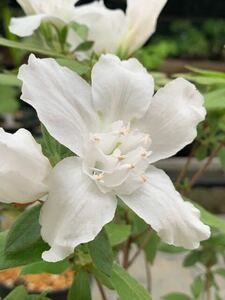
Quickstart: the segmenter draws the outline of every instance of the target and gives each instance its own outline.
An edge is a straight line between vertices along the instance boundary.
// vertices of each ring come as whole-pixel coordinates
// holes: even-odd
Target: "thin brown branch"
[[[204,165],[195,173],[190,181],[189,186],[191,188],[207,170],[213,160],[219,153],[225,145],[225,141],[223,141],[211,154]]]
[[[147,289],[149,292],[150,293],[151,293],[152,287],[152,276],[150,266],[148,261],[145,255],[145,263],[146,277],[147,285]]]
[[[102,300],[107,300],[107,297],[103,288],[101,284],[97,279],[96,282],[99,289],[100,295],[101,293]]]
[[[149,232],[148,233],[143,241],[134,255],[130,260],[128,263],[128,267],[130,267],[134,262],[144,248],[145,248],[149,241],[151,237],[151,231]]]

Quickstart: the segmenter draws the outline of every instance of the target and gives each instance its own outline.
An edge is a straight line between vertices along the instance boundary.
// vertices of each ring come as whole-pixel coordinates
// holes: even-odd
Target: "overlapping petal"
[[[26,37],[32,35],[34,32],[40,25],[42,21],[42,20],[46,18],[46,15],[42,14],[36,14],[38,15],[34,15],[17,18],[12,18],[11,21],[9,28],[10,31],[16,35],[22,37]]]
[[[206,111],[203,105],[204,101],[203,97],[193,84],[182,78],[179,78],[169,83],[158,91],[153,98],[148,111],[144,117],[137,126],[140,126],[145,132],[149,133],[152,141],[151,149],[152,153],[150,157],[150,161],[151,163],[171,156],[175,154],[185,146],[189,144],[193,141],[197,134],[196,126],[205,119]]]
[[[42,226],[41,233],[43,238],[52,248],[48,251],[43,253],[43,259],[53,262],[61,260],[73,252],[74,248],[79,244],[88,242],[94,239],[101,230],[104,225],[113,219],[117,205],[117,201],[115,196],[108,194],[102,194],[95,184],[82,170],[82,161],[78,158],[68,158],[60,162],[53,171],[50,182],[50,192],[49,197],[42,208],[40,222]]]
[[[47,128],[51,135],[64,145],[80,156],[82,156],[82,148],[89,136],[89,132],[95,129],[98,124],[98,118],[92,107],[91,100],[91,90],[89,85],[80,77],[68,69],[60,66],[52,59],[38,59],[32,54],[29,59],[28,65],[23,65],[20,69],[18,77],[23,81],[22,94],[21,99],[33,106],[36,110],[40,120]]]
[[[121,120],[128,122],[132,120],[141,118],[148,109],[154,90],[154,84],[152,76],[148,74],[145,68],[135,59],[130,59],[126,61],[121,61],[116,56],[108,54],[109,55],[102,55],[94,67],[92,73],[92,91],[94,107],[104,122],[110,123],[114,121]]]
[[[187,249],[193,249],[199,247],[200,241],[208,239],[210,235],[210,229],[200,221],[200,213],[193,205],[187,202],[184,202],[179,193],[175,189],[169,178],[163,171],[151,166],[146,176],[147,181],[145,183],[141,188],[129,196],[121,195],[122,200],[147,223],[151,225],[153,229],[157,231],[162,240],[167,243],[177,246],[181,246]]]
[[[11,202],[20,203],[32,202],[38,199],[48,192],[48,185],[47,181],[51,168],[49,161],[42,153],[40,145],[37,143],[29,132],[23,129],[19,130],[14,134],[10,134],[1,129],[0,132],[0,154],[1,158],[0,175],[0,202],[11,203]]]

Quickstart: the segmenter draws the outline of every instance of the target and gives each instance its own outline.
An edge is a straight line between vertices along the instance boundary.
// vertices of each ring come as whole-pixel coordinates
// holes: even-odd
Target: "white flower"
[[[119,9],[113,10],[109,9],[105,6],[103,1],[93,3],[81,6],[76,8],[75,16],[76,22],[89,26],[89,40],[93,40],[95,42],[94,49],[96,53],[119,53],[122,55],[127,56],[131,54],[145,43],[154,32],[156,27],[157,19],[167,0],[128,0],[126,13]]]
[[[80,77],[66,68],[60,66],[52,59],[38,59],[31,55],[28,64],[21,67],[18,77],[23,81],[22,99],[35,108],[41,121],[48,129],[52,136],[79,156],[64,159],[56,166],[50,178],[50,190],[49,197],[43,207],[40,220],[42,237],[52,248],[43,254],[43,258],[48,261],[58,261],[71,254],[77,245],[93,240],[105,224],[113,219],[117,205],[117,195],[128,206],[156,230],[164,242],[191,249],[198,247],[200,241],[208,238],[210,234],[209,227],[200,222],[199,211],[189,203],[184,202],[167,175],[163,171],[148,165],[172,155],[196,138],[196,125],[205,118],[205,110],[203,106],[203,98],[194,85],[181,78],[172,81],[153,96],[154,90],[153,79],[136,59],[121,61],[114,55],[102,55],[92,72],[92,87]]]
[[[14,134],[7,133],[0,127],[0,152],[1,156],[0,175],[0,202],[9,203],[28,203],[39,199],[46,194],[48,190],[47,179],[51,169],[49,161],[42,153],[40,145],[36,143],[36,142],[28,130],[22,129],[19,130]]]
[[[27,16],[18,18],[12,18],[11,23],[9,28],[11,32],[21,37],[31,36],[37,28],[41,25],[42,21],[49,21],[53,22],[56,26],[62,26],[69,23],[73,20],[74,16],[74,4],[79,0],[16,0],[20,4]]]

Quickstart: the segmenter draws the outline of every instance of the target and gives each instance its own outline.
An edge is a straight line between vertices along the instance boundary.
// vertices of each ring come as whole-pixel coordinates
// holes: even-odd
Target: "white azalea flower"
[[[209,238],[210,229],[200,221],[198,210],[189,203],[184,202],[167,175],[162,171],[148,164],[173,155],[184,146],[192,142],[196,135],[196,125],[204,119],[206,113],[203,104],[203,98],[194,85],[181,78],[172,81],[153,96],[154,90],[153,79],[136,59],[121,61],[114,55],[102,55],[92,72],[92,87],[80,77],[66,68],[59,66],[54,59],[38,59],[31,55],[28,64],[21,67],[18,77],[23,81],[22,99],[33,106],[36,110],[42,123],[47,127],[52,136],[79,156],[64,159],[56,166],[50,178],[50,191],[49,196],[43,207],[40,220],[42,237],[52,248],[43,254],[43,258],[48,261],[58,261],[71,254],[76,246],[93,240],[105,224],[113,219],[117,205],[117,195],[128,206],[156,230],[164,242],[191,249],[198,247],[200,241]]]
[[[27,16],[18,18],[12,18],[11,23],[9,28],[11,32],[21,37],[31,36],[37,28],[41,25],[42,21],[50,21],[58,26],[62,26],[69,23],[73,20],[74,16],[74,4],[79,0],[17,0],[17,1],[23,9]]]
[[[96,53],[119,53],[126,56],[130,55],[136,50],[145,44],[145,43],[154,32],[156,28],[157,19],[167,0],[128,0],[126,13],[119,9],[113,10],[109,9],[105,6],[103,1],[93,3],[81,6],[76,8],[75,18],[77,22],[88,26],[89,30],[89,40],[93,40],[95,42],[94,49]]]
[[[45,195],[48,191],[47,178],[50,172],[51,168],[49,161],[42,153],[40,145],[36,143],[30,132],[24,129],[20,129],[14,134],[6,133],[1,127],[0,132],[0,151],[1,155],[0,178],[0,202],[9,203],[28,203],[39,199]]]

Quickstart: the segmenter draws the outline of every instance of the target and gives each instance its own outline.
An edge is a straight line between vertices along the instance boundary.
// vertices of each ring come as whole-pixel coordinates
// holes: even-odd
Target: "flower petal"
[[[150,157],[150,162],[152,163],[171,156],[175,154],[185,146],[189,144],[193,141],[197,134],[196,126],[205,119],[206,111],[203,105],[204,101],[203,96],[199,93],[194,85],[182,78],[179,78],[169,83],[163,88],[158,91],[154,97],[148,111],[143,119],[141,120],[139,125],[144,131],[149,133],[152,141],[150,149],[153,153]]]
[[[23,203],[35,201],[48,192],[47,178],[51,170],[50,164],[47,158],[42,153],[40,145],[36,143],[36,142],[28,130],[20,129],[14,134],[10,134],[1,129],[0,132],[0,154],[1,158],[0,175],[0,202],[10,203],[12,202]]]
[[[99,2],[95,2],[80,6],[76,7],[75,18],[76,22],[86,25],[89,29],[89,34],[88,39],[94,42],[94,48],[95,52],[99,54],[104,53],[116,53],[120,41],[122,28],[124,28],[125,22],[125,15],[123,11],[119,9],[113,10],[109,9],[105,6],[103,1]]]
[[[141,118],[147,110],[150,104],[154,89],[154,85],[153,78],[149,75],[144,67],[135,59],[130,59],[126,61],[120,61],[118,57],[109,54],[107,55],[102,55],[101,57],[92,70],[92,92],[94,104],[96,110],[104,120],[105,122],[110,123],[114,121],[121,120],[128,122],[136,118]]]
[[[31,36],[34,32],[40,25],[43,19],[47,18],[47,15],[43,14],[36,14],[38,15],[34,15],[17,18],[12,18],[11,21],[9,28],[10,32],[11,32],[18,36],[23,37]]]
[[[126,20],[127,22],[125,31],[122,37],[121,43],[121,47],[122,53],[126,53],[128,55],[132,54],[137,49],[144,45],[144,44],[154,32],[156,28],[157,19],[167,0],[128,0],[127,5]]]
[[[151,225],[153,229],[157,231],[159,235],[164,242],[189,249],[193,249],[199,246],[200,241],[208,239],[210,235],[210,229],[200,221],[200,212],[191,204],[187,202],[184,202],[179,193],[175,189],[169,178],[163,171],[151,166],[147,175],[147,180],[141,188],[129,196],[123,195],[120,197],[128,206],[149,224]]]
[[[32,4],[31,0],[17,0],[18,3],[22,8],[27,15],[30,15],[35,13],[35,11]]]
[[[75,153],[81,156],[83,145],[89,135],[89,129],[94,130],[98,124],[98,118],[92,107],[91,101],[90,86],[80,77],[68,69],[60,66],[52,59],[38,59],[32,54],[29,59],[28,65],[23,65],[20,69],[18,78],[22,80],[23,82],[21,99],[33,106],[36,110],[40,120],[47,128],[52,136]]]
[[[40,222],[42,226],[41,233],[43,238],[52,248],[48,251],[43,253],[43,260],[54,262],[61,260],[73,252],[75,247],[82,243],[88,242],[94,239],[101,230],[104,225],[112,220],[115,213],[117,202],[115,196],[108,194],[102,194],[99,190],[94,182],[86,175],[82,172],[82,163],[80,159],[75,157],[68,158],[60,162],[53,171],[50,181],[50,192],[48,200],[44,204],[43,208],[41,212]]]

